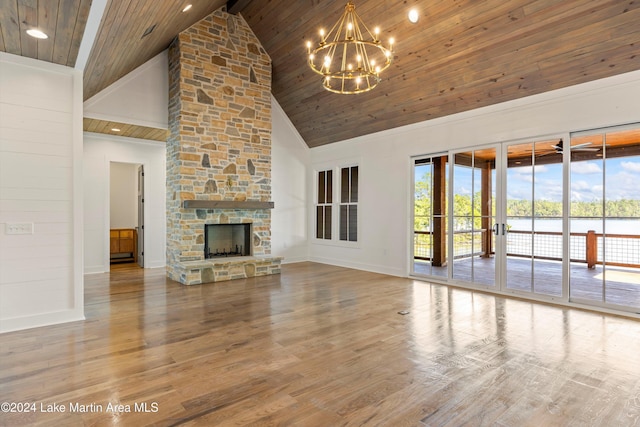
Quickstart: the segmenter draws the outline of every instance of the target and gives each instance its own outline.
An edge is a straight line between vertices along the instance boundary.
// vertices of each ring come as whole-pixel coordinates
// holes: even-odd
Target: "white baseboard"
[[[85,266],[84,269],[83,274],[95,274],[104,273],[107,271],[103,265],[98,265],[94,266]]]
[[[344,260],[321,257],[311,257],[309,261],[349,268],[393,276],[400,277],[407,277],[406,272],[401,269],[369,264],[364,263],[344,262]]]
[[[281,263],[284,265],[285,264],[290,264],[294,263],[305,262],[310,261],[308,257],[285,257],[282,261]]]
[[[166,267],[166,261],[162,260],[164,261],[145,261],[144,269],[145,268],[161,268]]]
[[[22,317],[6,319],[0,319],[0,333],[9,332],[46,326],[70,322],[85,320],[83,309],[76,309],[74,310],[68,310]]]

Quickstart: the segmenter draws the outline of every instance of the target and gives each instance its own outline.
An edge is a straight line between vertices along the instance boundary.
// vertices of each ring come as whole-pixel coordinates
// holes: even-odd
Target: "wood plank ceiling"
[[[133,138],[166,142],[169,133],[168,129],[161,129],[123,123],[89,118],[85,117],[83,120],[83,130],[89,132],[107,134],[118,136],[123,136]]]
[[[368,27],[379,25],[383,31],[382,39],[392,35],[396,38],[395,61],[377,88],[370,92],[356,95],[337,95],[322,90],[318,77],[306,67],[304,43],[306,39],[317,41],[317,29],[328,27],[336,22],[346,2],[342,0],[316,0],[308,2],[291,2],[287,0],[271,0],[267,9],[262,2],[252,1],[240,11],[273,59],[273,93],[308,145],[313,147],[399,126],[418,122],[634,70],[640,69],[640,1],[532,0],[460,0],[406,1],[370,0],[355,1],[356,9]],[[420,9],[420,21],[412,25],[405,16],[412,6]]]
[[[191,0],[109,0],[91,53],[84,72],[84,99],[86,100],[166,49],[176,35],[193,24],[226,4],[226,0],[195,1]],[[192,3],[192,8],[186,12],[181,11],[188,3]]]
[[[88,17],[91,4],[91,0],[0,0],[0,51],[72,67],[75,65]],[[38,40],[27,35],[26,30],[38,28],[50,37],[44,40]]]
[[[640,3],[636,0],[433,0],[355,0],[356,10],[369,27],[380,25],[384,38],[396,37],[394,62],[378,87],[371,92],[357,95],[338,95],[324,91],[317,76],[307,68],[305,40],[316,41],[318,28],[334,25],[343,10],[347,0],[286,0],[254,1],[243,0],[228,2],[231,11],[240,13],[247,21],[273,60],[273,94],[309,146],[313,147],[589,81],[640,69],[638,50],[640,43]],[[109,0],[84,73],[84,99],[89,98],[165,49],[177,33],[225,4],[224,0],[194,1],[190,12],[181,12],[189,0]],[[90,0],[0,0],[0,50],[73,67],[88,14]],[[33,25],[55,29],[48,42],[35,41],[24,34],[25,27]],[[419,8],[421,19],[413,25],[405,18],[410,7]],[[152,33],[142,38],[146,30],[153,27]]]

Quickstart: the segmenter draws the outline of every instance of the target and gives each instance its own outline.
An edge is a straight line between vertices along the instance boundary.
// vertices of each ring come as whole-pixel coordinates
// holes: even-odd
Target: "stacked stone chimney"
[[[186,284],[200,283],[256,275],[261,271],[279,272],[279,259],[276,267],[247,266],[235,267],[235,271],[213,273],[218,268],[202,264],[204,257],[204,224],[233,223],[253,223],[252,252],[257,257],[270,255],[270,209],[246,209],[247,202],[269,202],[271,198],[271,61],[262,46],[241,16],[226,13],[222,8],[181,33],[173,42],[169,50],[169,120],[170,134],[167,145],[167,273],[170,278]],[[199,203],[200,208],[185,207],[185,201],[224,201],[228,206],[223,209]]]

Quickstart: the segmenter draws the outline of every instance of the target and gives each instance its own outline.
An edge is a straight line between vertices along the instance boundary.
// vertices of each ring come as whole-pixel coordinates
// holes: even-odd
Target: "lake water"
[[[597,233],[602,233],[606,225],[606,234],[621,234],[640,235],[640,218],[637,219],[609,219],[601,220],[579,219],[574,219],[570,221],[570,231],[573,233],[585,233],[590,230],[594,230]],[[537,218],[532,221],[531,219],[511,219],[507,222],[513,230],[532,231],[532,224],[535,224],[535,231],[551,231],[558,232],[562,231],[562,220],[558,219],[541,219]]]

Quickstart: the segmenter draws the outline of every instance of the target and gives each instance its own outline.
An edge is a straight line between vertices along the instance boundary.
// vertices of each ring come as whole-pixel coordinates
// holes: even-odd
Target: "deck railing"
[[[640,235],[614,234],[604,234],[591,231],[585,233],[570,233],[570,262],[586,263],[589,268],[593,268],[597,264],[603,264],[605,260],[608,265],[640,268]],[[537,259],[562,260],[562,232],[535,232],[519,230],[510,230],[507,235],[507,256],[526,257],[532,257]],[[482,255],[482,234],[492,232],[484,230],[454,231],[454,259]],[[432,235],[430,231],[416,231],[414,233],[414,259],[430,260]]]

